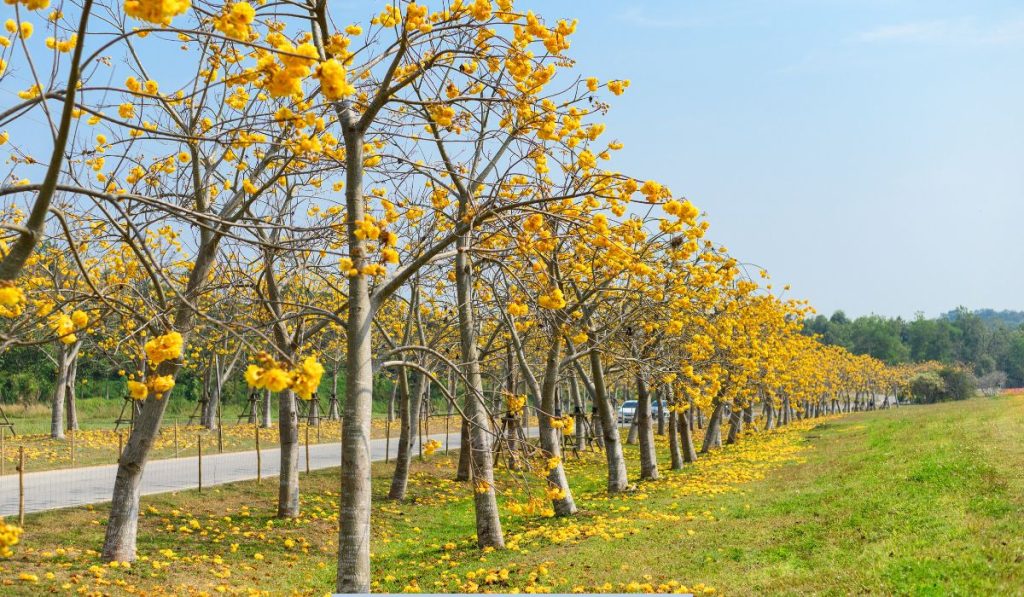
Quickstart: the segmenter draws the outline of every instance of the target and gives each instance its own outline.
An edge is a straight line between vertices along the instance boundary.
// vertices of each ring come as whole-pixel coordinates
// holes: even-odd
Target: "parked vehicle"
[[[631,424],[635,415],[638,400],[627,400],[618,408],[618,420],[620,424]],[[651,403],[652,417],[657,418],[660,414],[661,404],[655,401]]]

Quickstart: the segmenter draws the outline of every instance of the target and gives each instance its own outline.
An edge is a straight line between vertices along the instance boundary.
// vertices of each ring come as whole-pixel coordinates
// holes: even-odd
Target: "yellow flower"
[[[308,356],[303,361],[298,368],[294,369],[292,387],[299,397],[307,400],[311,399],[313,393],[317,391],[325,368],[320,364],[314,356]]]
[[[132,399],[137,400],[144,400],[148,395],[148,388],[145,383],[129,380],[127,383],[129,393]]]
[[[335,101],[351,95],[355,93],[355,88],[348,82],[346,70],[338,60],[332,58],[320,64],[317,68],[314,77],[320,81],[322,90],[325,98],[330,101]]]
[[[252,5],[247,2],[238,2],[232,6],[219,16],[214,18],[214,28],[228,36],[235,39],[247,39],[251,33],[250,25],[254,20],[255,14],[255,10]]]
[[[546,309],[556,310],[564,308],[566,304],[562,290],[558,288],[554,288],[546,295],[541,295],[538,299],[539,306]]]
[[[272,367],[264,370],[261,380],[263,387],[276,393],[288,388],[291,380],[287,372],[277,367]]]
[[[191,0],[126,0],[124,4],[125,13],[129,16],[148,22],[166,26],[170,24],[172,18],[181,14],[188,10],[191,5]]]
[[[156,376],[150,379],[147,384],[149,388],[154,394],[158,398],[173,388],[175,384],[174,376],[170,375],[165,375],[163,376]]]
[[[88,315],[84,312],[80,310],[76,310],[71,314],[71,319],[76,329],[81,329],[88,325],[89,320]]]
[[[10,548],[19,543],[23,530],[19,527],[5,523],[2,516],[0,519],[0,558],[8,558],[12,556],[13,552]]]
[[[424,455],[430,455],[437,451],[441,446],[441,444],[438,440],[430,439],[423,445],[423,449]]]
[[[166,334],[153,338],[145,343],[144,349],[151,364],[154,368],[164,361],[177,358],[181,356],[183,348],[183,339],[180,333],[173,331]]]
[[[22,289],[12,284],[0,287],[0,316],[11,318],[19,316],[23,311],[26,299]]]

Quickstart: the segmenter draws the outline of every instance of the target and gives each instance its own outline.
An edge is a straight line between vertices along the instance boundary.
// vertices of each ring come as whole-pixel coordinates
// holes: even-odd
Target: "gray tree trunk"
[[[75,343],[72,350],[73,354],[68,371],[67,388],[65,393],[66,409],[66,429],[70,431],[77,431],[79,428],[79,423],[77,415],[77,401],[76,388],[78,360],[81,345],[80,341]]]
[[[591,343],[589,357],[591,368],[594,401],[598,409],[602,430],[608,469],[608,493],[615,493],[625,491],[628,487],[628,476],[619,433],[617,417],[606,389],[603,368],[600,358],[600,351]],[[587,330],[591,337],[596,333],[592,330]]]
[[[260,398],[262,404],[260,424],[262,428],[269,428],[273,426],[272,409],[272,396],[269,389],[263,392],[262,398]]]
[[[494,483],[490,424],[484,401],[484,391],[478,356],[473,306],[473,272],[468,252],[470,248],[469,234],[462,234],[458,240],[455,261],[460,343],[465,377],[467,381],[465,410],[469,423],[471,462],[474,487],[474,503],[478,546],[500,548],[505,546],[496,499]],[[460,213],[464,214],[468,208],[468,198],[460,196]]]
[[[65,404],[70,362],[70,347],[57,340],[58,347],[57,360],[57,377],[55,381],[51,406],[51,423],[50,438],[63,440],[65,436],[64,422]]]
[[[721,446],[721,421],[725,405],[722,401],[716,399],[714,408],[708,422],[701,453],[708,453],[711,449],[716,448]]]
[[[543,384],[539,389],[541,404],[539,419],[539,430],[541,447],[550,458],[558,458],[557,466],[548,469],[547,481],[550,487],[556,488],[563,493],[563,497],[552,499],[552,505],[556,516],[567,516],[575,514],[577,510],[561,459],[562,455],[560,436],[560,431],[551,426],[551,420],[556,406],[558,378],[562,338],[556,331],[551,337],[544,373]],[[537,382],[524,364],[523,369],[532,384]],[[520,352],[520,358],[525,360],[525,356]]]
[[[694,463],[697,459],[697,454],[693,443],[692,432],[692,428],[682,417],[678,421],[678,431],[680,435],[680,450],[682,454],[683,463]],[[693,409],[692,403],[690,409]]]
[[[637,423],[639,439],[640,457],[640,479],[645,480],[654,480],[659,478],[656,450],[652,421],[651,398],[646,382],[641,374],[636,376],[638,401],[636,413],[633,418]]]
[[[280,466],[277,518],[297,518],[299,514],[299,454],[300,450],[298,426],[298,414],[296,404],[296,396],[292,390],[284,390],[278,394],[279,406],[278,414],[279,420]]]
[[[742,409],[738,407],[731,408],[730,419],[730,425],[726,441],[726,444],[735,444],[739,435],[742,431],[743,425],[743,413]]]
[[[679,443],[679,436],[676,431],[679,424],[677,420],[678,415],[675,410],[671,410],[668,417],[669,435],[669,441],[671,465],[671,470],[682,470],[683,464]]]
[[[413,371],[416,381],[411,389],[404,366],[399,372],[398,379],[399,416],[401,428],[395,467],[389,491],[388,498],[395,500],[403,500],[406,494],[413,449],[416,439],[416,431],[419,427],[419,416],[422,390],[425,386],[422,374]]]
[[[456,476],[456,481],[470,481],[472,477],[471,455],[470,442],[469,423],[466,418],[460,417],[461,422],[460,429],[460,448],[459,461]]]
[[[348,311],[346,330],[346,396],[342,429],[341,500],[339,519],[338,567],[336,590],[342,593],[368,593],[370,588],[371,460],[370,449],[372,414],[373,381],[371,333],[374,307],[370,300],[368,275],[349,276]],[[356,269],[364,267],[371,249],[366,242],[355,235],[356,221],[364,218],[365,208],[363,197],[363,132],[354,126],[355,114],[347,103],[339,109],[346,149],[346,197],[348,249]]]

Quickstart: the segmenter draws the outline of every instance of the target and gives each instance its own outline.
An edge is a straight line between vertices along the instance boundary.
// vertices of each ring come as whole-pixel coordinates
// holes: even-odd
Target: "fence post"
[[[201,494],[202,491],[202,434],[197,434],[197,444],[198,466],[198,489]]]
[[[19,463],[17,468],[19,479],[19,526],[24,526],[25,507],[24,474],[25,463],[24,450],[24,446],[19,446]]]
[[[260,428],[258,424],[254,426],[255,432],[255,442],[257,465],[257,482],[261,483],[262,480],[261,475],[261,461],[260,438]]]
[[[309,428],[308,423],[305,428],[305,449],[306,471],[307,475],[310,471],[310,459],[309,436]]]

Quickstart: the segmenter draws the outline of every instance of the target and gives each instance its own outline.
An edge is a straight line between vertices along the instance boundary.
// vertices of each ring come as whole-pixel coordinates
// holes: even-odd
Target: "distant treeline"
[[[842,346],[856,354],[868,354],[891,364],[931,361],[965,364],[979,377],[1005,372],[1007,387],[1024,387],[1024,311],[996,311],[989,309],[970,311],[963,307],[934,318],[926,318],[920,314],[910,321],[873,315],[850,319],[841,311],[836,311],[830,318],[823,315],[807,319],[804,324],[804,333],[820,335],[825,343]]]

